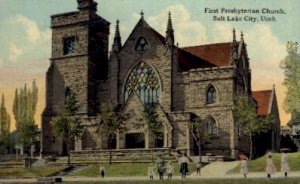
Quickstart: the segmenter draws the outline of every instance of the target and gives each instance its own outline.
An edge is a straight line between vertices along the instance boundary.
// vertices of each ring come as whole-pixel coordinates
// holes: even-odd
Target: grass
[[[266,162],[266,155],[264,156],[259,158],[255,160],[252,160],[248,162],[248,168],[249,172],[265,172]],[[299,162],[300,158],[300,153],[298,152],[294,153],[288,153],[288,158],[291,171],[298,171],[300,170],[300,166]],[[272,154],[273,158],[273,161],[277,171],[280,171],[281,163],[281,154],[279,153],[274,153]],[[240,171],[240,165],[229,172],[230,173],[239,173]]]
[[[63,167],[59,167],[58,166],[54,167],[50,167],[34,168],[0,168],[0,177],[1,179],[16,178],[33,178],[44,177],[63,169]]]
[[[147,175],[147,171],[149,164],[147,163],[121,163],[119,164],[105,165],[106,172],[106,176],[110,177],[111,176],[145,176]],[[99,177],[99,166],[94,165],[90,165],[90,166],[79,171],[71,175],[76,176],[95,177]],[[172,163],[174,167],[175,173],[175,174],[179,175],[179,167],[178,163]],[[196,167],[195,164],[190,164],[189,167],[190,171],[194,171]]]
[[[288,179],[206,179],[188,180],[190,179],[184,180],[178,180],[166,181],[168,180],[160,181],[101,181],[101,183],[118,184],[300,184],[300,180],[295,178],[290,178]],[[93,182],[76,182],[76,184],[86,184],[91,183]]]

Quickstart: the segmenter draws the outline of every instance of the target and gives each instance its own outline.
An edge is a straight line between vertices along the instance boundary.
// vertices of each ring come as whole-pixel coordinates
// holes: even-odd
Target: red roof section
[[[211,44],[196,46],[181,48],[184,50],[190,53],[207,61],[216,66],[230,66],[231,62],[231,46],[232,42],[227,42],[225,43],[221,43]]]
[[[263,91],[254,91],[252,92],[252,96],[256,101],[258,106],[257,113],[258,116],[265,116],[269,114],[269,107],[271,104],[272,90],[265,90]]]
[[[177,58],[178,56],[179,68],[184,71],[186,71],[195,68],[200,68],[215,67],[216,65],[210,63],[188,52],[182,49],[178,48],[178,53]]]

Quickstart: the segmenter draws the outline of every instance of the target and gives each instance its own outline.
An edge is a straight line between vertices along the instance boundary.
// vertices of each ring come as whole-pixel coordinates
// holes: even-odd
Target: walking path
[[[240,162],[238,161],[229,162],[225,162],[217,161],[219,162],[214,162],[209,164],[205,166],[201,169],[201,175],[206,176],[213,177],[217,177],[224,176],[228,173],[227,172],[231,170],[240,164]],[[196,172],[195,172],[190,175],[194,176],[197,176]]]
[[[195,172],[186,177],[188,179],[220,179],[239,178],[243,178],[242,174],[227,174],[228,171],[239,165],[239,161],[235,161],[233,162],[215,162],[208,165],[201,169],[201,175],[198,176]],[[69,176],[61,176],[63,182],[71,182],[80,181],[88,182],[111,181],[143,181],[150,179],[146,176],[142,176],[120,177],[107,177],[103,178],[99,177],[89,177]],[[39,181],[36,179],[0,179],[0,183],[35,183]],[[250,172],[247,176],[247,178],[266,178],[266,174],[263,172]],[[287,175],[292,178],[296,177],[300,178],[300,170],[295,172],[291,172]],[[284,178],[283,173],[279,172],[272,176],[274,178]],[[176,175],[171,179],[176,180],[181,180],[181,176]],[[158,176],[154,176],[154,180],[159,180]],[[164,177],[167,179],[167,176]]]

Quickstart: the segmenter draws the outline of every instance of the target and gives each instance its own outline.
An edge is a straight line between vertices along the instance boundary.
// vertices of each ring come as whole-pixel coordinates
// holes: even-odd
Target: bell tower
[[[107,76],[108,48],[109,27],[110,23],[96,14],[97,10],[97,3],[93,0],[77,0],[78,6],[78,11],[71,12],[53,15],[51,17],[52,39],[52,51],[50,59],[51,63],[46,75],[46,105],[42,119],[42,143],[44,153],[54,153],[63,154],[63,145],[62,140],[55,135],[52,130],[51,123],[52,118],[58,115],[65,98],[65,90],[67,88],[73,91],[80,107],[77,115],[83,118],[95,115],[98,111],[97,100],[97,82],[100,80],[105,80]]]

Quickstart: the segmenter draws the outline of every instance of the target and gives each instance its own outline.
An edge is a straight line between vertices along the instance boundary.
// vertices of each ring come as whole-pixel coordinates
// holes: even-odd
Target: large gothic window
[[[139,38],[136,44],[135,49],[135,50],[139,51],[143,51],[149,49],[150,48],[149,44],[145,38],[144,37],[140,37],[142,38]]]
[[[157,103],[158,101],[160,91],[160,87],[159,83],[158,78],[154,71],[150,66],[143,62],[142,62],[136,66],[132,71],[129,76],[126,82],[125,89],[125,102],[126,102],[131,94],[131,93],[135,92],[143,103],[145,105],[153,105]]]
[[[216,122],[213,118],[209,117],[211,118],[206,118],[205,123],[206,121],[206,126],[207,134],[212,135],[217,135],[217,126]]]
[[[216,103],[216,99],[217,97],[215,88],[212,86],[210,86],[207,91],[207,96],[206,94],[207,98],[206,97],[207,101],[207,105],[208,104]]]

